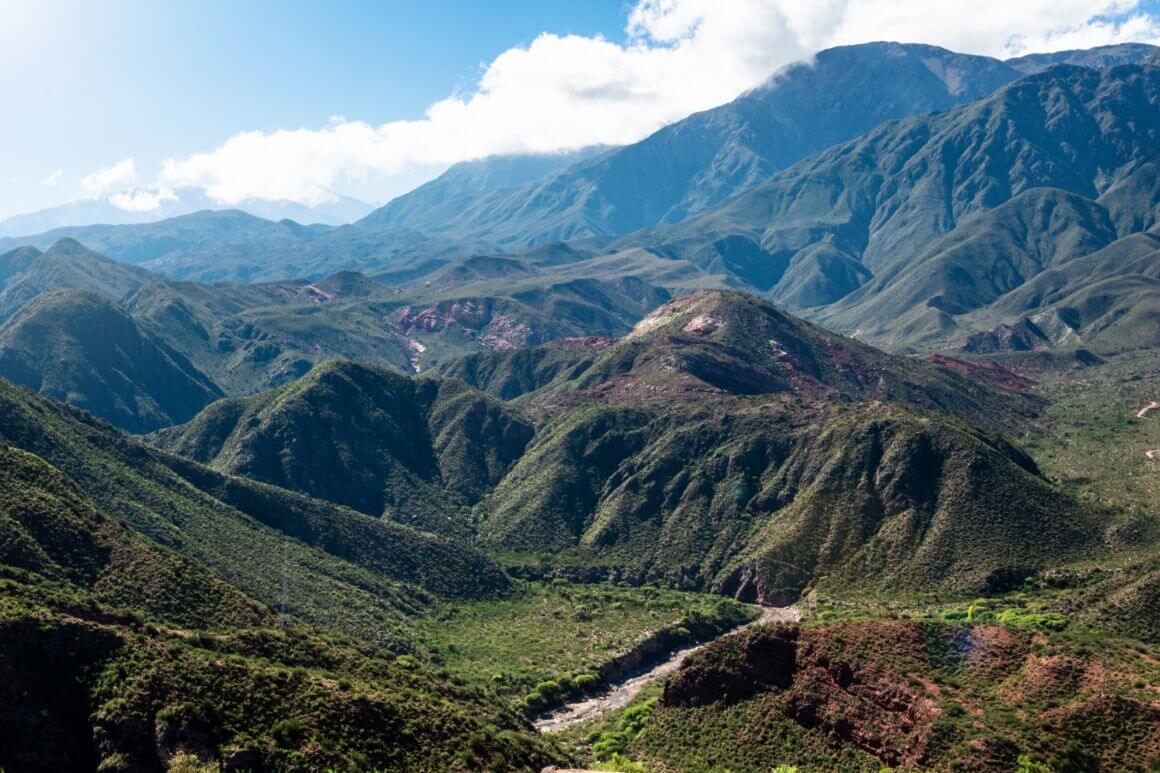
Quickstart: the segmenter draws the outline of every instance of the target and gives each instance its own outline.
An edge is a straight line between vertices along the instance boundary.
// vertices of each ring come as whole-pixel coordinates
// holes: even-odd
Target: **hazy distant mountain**
[[[469,202],[472,197],[541,180],[561,169],[601,154],[609,149],[605,146],[596,146],[568,153],[501,155],[455,164],[436,179],[394,199],[365,218],[360,225],[376,229],[409,228],[408,222],[425,216],[426,212],[435,207],[451,207]]]
[[[539,181],[470,198],[457,197],[443,202],[417,193],[402,197],[358,222],[360,227],[418,229],[510,247],[597,235],[622,234],[657,224],[679,222],[815,152],[858,135],[885,120],[940,110],[989,94],[998,87],[1057,61],[1097,65],[1144,59],[1153,50],[1147,46],[1124,46],[1053,55],[1007,63],[992,58],[960,54],[925,44],[871,43],[825,50],[812,61],[791,65],[760,87],[727,104],[671,124],[642,141],[572,165]]]
[[[117,206],[107,197],[79,200],[31,213],[15,215],[0,221],[0,237],[28,236],[59,228],[100,224],[117,225],[148,223],[205,210],[219,210],[227,208],[207,195],[202,189],[186,188],[172,192],[175,198],[162,199],[157,208],[145,211],[132,211]],[[350,197],[338,196],[334,201],[312,206],[284,200],[249,199],[227,207],[267,219],[276,220],[288,219],[307,224],[320,223],[335,225],[353,222],[373,210],[369,204]]]
[[[1138,43],[1128,43],[1103,46],[1093,48],[1034,54],[1007,60],[1008,64],[1027,74],[1035,74],[1056,65],[1063,64],[1093,68],[1103,68],[1128,64],[1157,63],[1157,47],[1151,45]]]
[[[62,238],[77,240],[93,250],[121,261],[136,264],[147,264],[187,250],[215,253],[215,263],[228,263],[229,257],[240,251],[248,256],[281,245],[296,244],[305,238],[332,230],[330,226],[321,225],[305,226],[293,221],[272,221],[238,210],[205,210],[154,222],[137,224],[73,226],[54,229],[34,236],[0,238],[0,247],[31,245],[44,250]]]

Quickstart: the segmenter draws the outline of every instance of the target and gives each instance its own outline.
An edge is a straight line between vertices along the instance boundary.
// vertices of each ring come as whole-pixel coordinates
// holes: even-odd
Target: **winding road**
[[[754,620],[730,631],[709,642],[677,651],[665,660],[642,672],[637,672],[611,684],[604,692],[586,699],[567,704],[561,708],[535,721],[535,727],[542,732],[558,732],[578,723],[597,716],[607,711],[624,707],[648,684],[676,670],[686,656],[723,637],[733,635],[743,630],[760,624],[797,621],[801,618],[800,610],[795,606],[783,607],[762,607],[761,615]]]

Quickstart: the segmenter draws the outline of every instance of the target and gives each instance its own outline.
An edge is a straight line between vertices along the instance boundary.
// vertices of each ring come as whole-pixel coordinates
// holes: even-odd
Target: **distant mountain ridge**
[[[407,208],[408,193],[359,221],[359,227],[432,230],[512,248],[550,241],[622,234],[655,225],[680,222],[816,152],[867,131],[883,121],[940,110],[990,94],[1000,86],[1060,63],[1092,67],[1141,62],[1153,54],[1152,46],[1130,45],[1038,55],[1005,62],[988,57],[960,54],[931,45],[882,42],[834,48],[819,52],[811,61],[789,65],[763,85],[722,106],[679,120],[641,141],[577,163],[543,179],[512,190],[496,190],[464,205],[461,199],[446,207]]]
[[[403,295],[398,287],[353,271],[342,271],[319,280],[295,279],[249,285],[179,281],[96,254],[73,239],[61,238],[43,252],[31,246],[0,254],[0,374],[77,406],[133,432],[148,431],[185,420],[211,400],[223,395],[243,396],[293,380],[327,359],[350,359],[416,373],[463,354],[488,349],[510,349],[560,338],[627,333],[641,316],[672,296],[666,291],[634,276],[604,280],[522,272],[519,283],[511,280],[509,259],[483,256],[449,270],[435,288],[418,287]]]
[[[764,85],[727,104],[673,123],[638,143],[608,150],[592,149],[571,154],[496,157],[454,166],[439,178],[365,216],[357,225],[326,229],[254,224],[225,239],[213,213],[201,213],[196,229],[192,222],[75,228],[18,240],[0,238],[0,249],[32,244],[43,248],[61,236],[72,236],[112,258],[142,263],[173,276],[203,280],[261,281],[299,276],[319,277],[349,267],[371,272],[406,270],[479,252],[509,251],[556,241],[599,237],[605,240],[643,228],[680,221],[713,206],[815,152],[869,130],[882,121],[947,108],[987,94],[1002,85],[1061,62],[1093,67],[1148,61],[1155,50],[1145,45],[1125,45],[1025,57],[1007,62],[919,44],[871,43],[821,51],[812,62],[792,64]]]
[[[35,212],[15,215],[0,220],[0,237],[18,237],[32,235],[60,228],[99,225],[123,225],[151,223],[200,211],[228,209],[199,189],[183,188],[159,197],[156,207],[148,209],[126,209],[113,203],[109,197],[81,199]],[[334,200],[313,206],[288,201],[250,199],[239,202],[227,208],[240,210],[257,217],[273,220],[290,219],[301,223],[338,225],[355,221],[372,211],[371,205],[348,196],[336,196]],[[148,196],[156,194],[150,191],[135,192]]]
[[[1132,233],[1154,227],[1158,212],[1151,195],[1156,179],[1155,155],[1160,151],[1160,69],[1129,64],[1102,71],[1062,65],[1014,83],[981,100],[939,113],[887,122],[859,138],[822,152],[711,210],[680,224],[638,232],[611,247],[643,246],[741,280],[792,309],[810,309],[810,315],[836,330],[855,331],[883,343],[955,337],[958,318],[988,305],[1042,271],[1086,255]],[[1106,263],[1107,278],[1118,270]]]

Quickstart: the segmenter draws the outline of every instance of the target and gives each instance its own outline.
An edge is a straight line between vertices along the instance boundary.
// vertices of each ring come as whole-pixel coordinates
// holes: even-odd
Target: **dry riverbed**
[[[595,717],[608,711],[624,707],[648,684],[676,670],[687,655],[707,645],[709,641],[702,644],[680,650],[645,671],[630,675],[613,683],[603,693],[567,705],[535,721],[536,728],[542,732],[558,732],[578,723]],[[730,636],[755,625],[782,622],[793,622],[800,619],[800,612],[796,606],[783,607],[763,607],[761,614],[758,618],[723,635]]]

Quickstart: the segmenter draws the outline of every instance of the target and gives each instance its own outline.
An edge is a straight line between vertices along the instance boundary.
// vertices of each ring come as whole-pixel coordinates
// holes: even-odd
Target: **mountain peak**
[[[98,255],[72,237],[61,237],[54,242],[47,251],[54,254],[75,257],[92,257]]]

